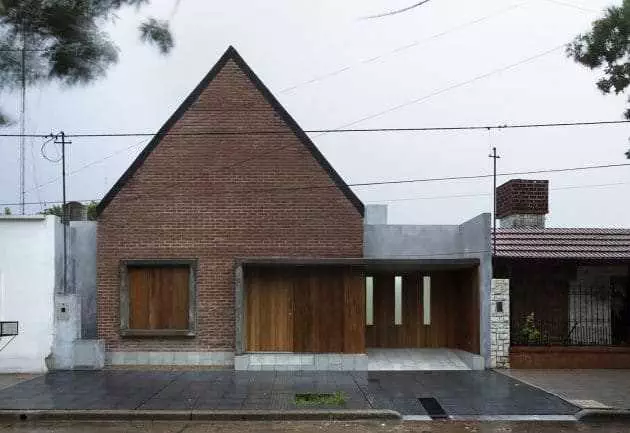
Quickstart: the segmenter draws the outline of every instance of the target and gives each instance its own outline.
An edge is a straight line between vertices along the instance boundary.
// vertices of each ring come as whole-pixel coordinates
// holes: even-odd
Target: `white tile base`
[[[184,366],[215,366],[230,367],[234,365],[234,352],[107,352],[105,361],[106,365],[127,365],[131,366],[138,365]]]
[[[368,359],[366,354],[315,354],[293,353],[249,353],[234,357],[234,366],[235,370],[255,371],[363,371],[367,370],[368,364]]]
[[[419,348],[415,349],[389,349],[371,348],[367,350],[368,354],[368,371],[391,371],[414,370],[469,370],[473,369],[460,355],[457,350],[443,349],[423,349]],[[477,365],[477,369],[483,369],[483,366]]]

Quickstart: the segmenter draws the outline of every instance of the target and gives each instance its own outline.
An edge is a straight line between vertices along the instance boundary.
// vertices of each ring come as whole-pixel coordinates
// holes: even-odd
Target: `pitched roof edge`
[[[257,89],[261,92],[266,100],[280,115],[283,121],[290,126],[291,129],[305,146],[320,165],[328,174],[335,184],[354,206],[362,217],[364,217],[364,205],[327,160],[304,131],[280,103],[266,86],[233,47],[229,47],[233,50],[233,59],[239,67],[255,85]]]
[[[346,197],[354,206],[362,217],[364,216],[364,205],[327,160],[303,130],[247,64],[233,46],[230,46],[208,73],[164,124],[149,143],[136,158],[123,174],[102,199],[95,210],[98,217],[103,211],[167,134],[173,126],[185,113],[214,79],[229,60],[233,60],[261,93],[265,99],[281,117],[316,160]]]

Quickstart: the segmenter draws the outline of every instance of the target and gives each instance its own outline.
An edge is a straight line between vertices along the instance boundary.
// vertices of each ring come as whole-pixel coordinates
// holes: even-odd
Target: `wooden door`
[[[364,276],[362,271],[349,268],[335,267],[302,267],[293,269],[287,268],[248,268],[245,275],[246,293],[245,327],[246,331],[246,350],[252,352],[259,351],[309,353],[365,353],[365,299]]]
[[[269,351],[286,352],[293,351],[293,285],[291,279],[283,277],[279,270],[273,269],[252,269],[248,271],[246,282],[247,287],[246,306],[246,328],[247,350],[265,352]]]
[[[299,272],[294,279],[294,308],[296,320],[294,322],[294,352],[317,353],[340,353],[344,351],[344,313],[345,299],[343,274],[342,269],[328,269],[324,276],[316,269],[304,269]]]

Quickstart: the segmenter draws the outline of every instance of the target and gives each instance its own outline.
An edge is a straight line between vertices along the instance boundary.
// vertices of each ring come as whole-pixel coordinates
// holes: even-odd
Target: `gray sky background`
[[[594,85],[598,75],[567,59],[562,48],[543,54],[571,40],[588,26],[610,0],[434,0],[405,14],[367,21],[359,18],[412,4],[413,0],[321,0],[309,2],[292,0],[232,1],[182,0],[172,19],[177,48],[166,58],[138,40],[137,23],[147,14],[166,19],[172,16],[174,0],[154,0],[152,6],[141,10],[125,9],[111,31],[121,50],[120,62],[100,81],[87,87],[61,89],[54,84],[28,89],[28,132],[155,132],[232,43],[303,129],[335,128],[424,97],[421,101],[353,125],[358,128],[445,126],[480,124],[621,120],[626,98],[601,95]],[[508,130],[503,131],[330,134],[312,138],[347,183],[397,179],[484,174],[491,171],[490,147],[496,145],[500,154],[499,172],[520,171],[626,162],[630,125]],[[550,226],[630,226],[630,166],[532,177],[551,180]],[[491,179],[354,188],[364,203],[389,203],[391,223],[459,223],[491,208]],[[150,138],[126,138],[74,139],[69,154],[68,199],[77,200],[98,199],[104,195]],[[27,140],[27,202],[61,200],[60,167],[40,157],[41,139]],[[0,137],[0,203],[18,202],[18,139]],[[18,98],[5,92],[0,95],[0,105],[17,119]],[[505,70],[450,90],[439,92],[497,69]],[[306,84],[310,80],[344,68],[343,72]],[[508,69],[503,68],[537,55],[536,59]],[[55,156],[55,146],[47,146],[48,155]],[[42,206],[28,206],[31,214]]]

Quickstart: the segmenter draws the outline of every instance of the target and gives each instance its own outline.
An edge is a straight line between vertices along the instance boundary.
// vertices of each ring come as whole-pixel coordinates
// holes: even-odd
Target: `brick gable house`
[[[345,353],[365,353],[363,272],[339,260],[363,257],[363,205],[233,47],[229,49],[166,123],[101,202],[98,209],[98,337],[104,340],[109,364],[231,364],[237,344],[282,351],[299,346],[302,352],[333,352],[320,341],[329,340],[315,318],[333,310],[339,320],[329,325],[329,332],[341,332],[339,343],[330,343]],[[280,298],[295,300],[311,319],[306,330],[294,330],[293,311],[285,311]],[[245,275],[250,287],[266,287],[244,301],[237,272],[245,262]],[[241,330],[235,313],[248,304],[248,321]],[[341,296],[327,297],[325,289],[318,293],[314,287],[339,287]],[[280,325],[268,322],[281,315]]]

